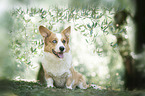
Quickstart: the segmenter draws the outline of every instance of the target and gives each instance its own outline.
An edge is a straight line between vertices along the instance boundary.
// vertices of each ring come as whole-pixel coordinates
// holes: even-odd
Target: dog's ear
[[[44,37],[43,38],[49,37],[50,36],[52,32],[45,27],[43,26],[39,26],[39,30],[40,34]]]
[[[62,31],[61,34],[63,34],[68,38],[69,38],[71,31],[71,26],[69,26],[69,27]]]

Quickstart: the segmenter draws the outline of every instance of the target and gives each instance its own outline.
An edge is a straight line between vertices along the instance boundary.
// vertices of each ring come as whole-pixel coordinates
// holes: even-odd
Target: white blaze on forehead
[[[56,37],[59,38],[57,39],[61,41],[62,35],[58,33],[56,33]]]
[[[56,36],[58,40],[57,43],[55,50],[56,52],[60,52],[59,47],[62,46],[65,48],[65,47],[62,42],[61,39],[62,39],[62,35],[58,33],[56,33]],[[64,51],[65,51],[65,50],[64,49]]]

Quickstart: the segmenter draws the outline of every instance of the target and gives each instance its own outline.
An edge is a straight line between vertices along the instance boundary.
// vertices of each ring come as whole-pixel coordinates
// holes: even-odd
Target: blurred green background
[[[130,9],[134,8],[131,2],[123,0],[90,0],[92,1],[84,0],[80,0],[76,2],[76,0],[70,0],[62,1],[56,0],[44,1],[38,0],[34,1],[24,0],[15,0],[10,2],[4,1],[0,4],[7,4],[2,7],[1,13],[0,28],[0,78],[3,79],[3,78],[17,80],[36,81],[37,76],[39,68],[39,63],[41,59],[43,52],[43,41],[38,29],[40,25],[43,25],[54,32],[60,32],[61,29],[68,27],[68,25],[72,26],[71,33],[71,41],[70,43],[72,52],[73,62],[75,69],[81,73],[86,77],[87,83],[93,83],[102,86],[106,88],[117,89],[123,89],[124,83],[124,76],[125,70],[123,60],[121,56],[121,52],[126,56],[135,50],[133,49],[134,43],[131,42],[134,40],[133,35],[133,31],[134,29],[131,17],[128,16],[126,24],[116,29],[115,25],[114,16],[116,12],[124,10],[130,11],[133,13],[135,12]],[[119,45],[118,40],[119,36],[124,40],[121,46]]]

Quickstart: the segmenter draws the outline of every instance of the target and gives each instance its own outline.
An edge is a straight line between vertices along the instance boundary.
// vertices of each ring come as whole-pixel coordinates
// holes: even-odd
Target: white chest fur
[[[44,55],[42,61],[43,67],[45,70],[45,71],[50,73],[54,75],[52,76],[58,77],[62,75],[67,72],[69,74],[70,74],[70,70],[68,69],[70,69],[72,65],[71,60],[72,60],[71,53],[70,52],[66,53],[64,53],[64,57],[65,58],[61,59],[57,57],[53,54],[48,52],[44,52]]]

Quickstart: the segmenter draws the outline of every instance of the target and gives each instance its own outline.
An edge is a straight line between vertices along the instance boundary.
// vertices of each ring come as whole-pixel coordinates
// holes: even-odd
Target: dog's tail
[[[44,70],[41,62],[39,62],[40,68],[37,76],[37,80],[42,84],[45,84],[46,83],[44,74]]]

